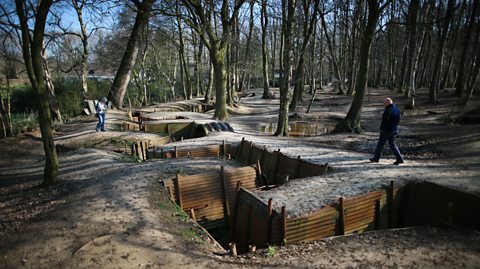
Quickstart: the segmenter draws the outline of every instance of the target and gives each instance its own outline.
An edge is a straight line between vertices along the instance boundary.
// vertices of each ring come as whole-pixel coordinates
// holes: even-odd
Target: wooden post
[[[251,231],[252,213],[252,205],[250,205],[248,206],[247,221],[247,228],[246,239],[247,245],[250,244],[251,240],[250,238],[251,236]]]
[[[273,180],[276,184],[277,182],[277,171],[278,169],[281,156],[280,149],[279,149],[275,152],[277,152],[277,159],[275,164],[275,168],[273,178]]]
[[[222,144],[223,154],[224,157],[227,157],[227,147],[225,141],[226,140],[222,140]]]
[[[187,153],[187,157],[190,158],[191,158],[191,152],[189,150]]]
[[[283,206],[281,208],[281,224],[282,222],[281,229],[281,243],[282,245],[286,244],[286,235],[287,227],[286,212],[286,208],[287,207]]]
[[[190,208],[190,213],[191,219],[195,222],[197,222],[196,219],[195,213],[193,208]]]
[[[300,154],[297,158],[297,165],[296,174],[295,172],[294,178],[299,178],[300,176],[300,171],[301,161],[301,157]]]
[[[264,181],[264,178],[262,172],[261,163],[260,165],[260,160],[257,160],[257,164],[256,164],[258,180],[260,186],[267,186],[267,182]]]
[[[142,142],[144,146],[143,148],[144,156],[144,160],[146,161],[148,159],[147,154],[148,146],[148,142],[146,141],[144,141]]]
[[[234,243],[229,243],[229,246],[231,254],[233,257],[237,257],[237,255],[236,244]]]
[[[453,202],[449,202],[447,206],[447,224],[449,225],[453,225],[453,212],[454,206]]]
[[[164,152],[162,147],[161,149],[161,157],[159,158],[164,158]],[[166,157],[166,156],[165,155],[165,157]]]
[[[249,147],[249,149],[247,161],[247,165],[250,165],[251,163],[251,157],[253,150],[252,151],[253,147],[253,142],[250,142]]]
[[[229,227],[229,231],[230,235],[229,234],[230,241],[233,241],[235,229],[236,221],[238,213],[239,201],[240,190],[242,183],[241,181],[237,181],[236,190],[236,197],[235,201],[234,210],[233,214],[231,216],[232,220],[231,223],[231,227]]]
[[[273,200],[271,197],[268,201],[268,212],[267,229],[266,228],[267,236],[267,243],[268,245],[272,244],[271,240],[272,236],[272,222],[273,210],[272,206]]]
[[[139,146],[137,141],[135,144],[135,153],[138,158],[141,159]]]
[[[175,202],[174,199],[172,191],[170,186],[167,186],[167,189],[169,196],[170,201]]]
[[[136,143],[140,144],[139,145],[139,159],[143,161],[147,160],[146,159],[144,153],[144,143],[141,141]]]
[[[174,146],[174,158],[178,158],[178,155],[177,146]]]
[[[394,181],[390,181],[389,189],[388,194],[388,198],[387,196],[388,202],[388,210],[389,210],[388,214],[389,218],[388,217],[389,223],[389,228],[391,229],[395,227],[396,226],[394,223],[394,193],[395,183]]]
[[[240,144],[237,149],[238,155],[239,156],[238,159],[241,163],[242,159],[242,149],[245,139],[245,137],[243,137],[241,142],[240,143]]]
[[[179,174],[176,174],[177,191],[177,193],[178,205],[179,205],[181,209],[183,209],[183,205],[181,191],[181,187],[180,178]]]
[[[381,207],[380,200],[377,200],[375,203],[375,211],[374,224],[375,230],[379,230],[380,228],[380,213]]]
[[[156,146],[153,146],[153,155],[152,155],[155,160],[156,157],[156,150],[157,150]]]
[[[220,181],[222,188],[223,197],[224,209],[224,216],[227,222],[229,228],[231,227],[230,212],[229,204],[228,199],[228,195],[226,187],[225,177],[224,166],[221,166],[220,173]]]
[[[341,197],[339,199],[339,208],[340,212],[339,217],[339,233],[340,235],[344,235],[345,233],[345,220],[344,203],[344,199],[345,198]]]

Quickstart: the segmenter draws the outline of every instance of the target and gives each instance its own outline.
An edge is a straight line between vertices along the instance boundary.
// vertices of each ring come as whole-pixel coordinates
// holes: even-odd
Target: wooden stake
[[[226,187],[225,177],[224,166],[221,166],[220,173],[220,181],[222,188],[223,199],[224,207],[224,216],[227,222],[229,228],[231,227],[230,212],[229,204],[228,199],[228,195]]]
[[[275,152],[277,152],[277,158],[276,160],[274,173],[273,178],[274,183],[277,183],[277,171],[279,167],[279,164],[281,156],[280,149],[279,149]]]
[[[447,206],[447,219],[448,225],[452,225],[453,223],[453,212],[454,206],[453,202],[449,202]]]
[[[190,208],[190,213],[191,219],[195,222],[197,222],[196,219],[195,213],[193,208]]]
[[[268,201],[268,210],[267,223],[267,227],[266,231],[267,233],[267,244],[272,244],[271,240],[272,236],[272,225],[273,207],[272,209],[273,200],[271,197]]]
[[[231,216],[232,220],[231,222],[231,226],[229,230],[229,235],[230,241],[233,241],[235,229],[236,221],[238,213],[239,202],[240,190],[242,183],[241,181],[237,181],[236,190],[236,196],[235,200],[234,211]]]
[[[236,244],[234,243],[229,243],[230,252],[233,257],[237,257],[237,253]]]
[[[174,199],[172,191],[170,186],[167,186],[167,189],[169,196],[170,201],[175,202]]]
[[[300,171],[301,161],[301,157],[300,154],[297,158],[297,164],[296,175],[295,173],[294,178],[299,178],[300,176]]]
[[[182,200],[181,187],[180,178],[179,174],[176,174],[177,190],[177,194],[178,204],[183,210],[183,204]]]
[[[374,224],[375,230],[379,230],[380,228],[380,213],[381,207],[380,200],[377,200],[375,203],[375,213]]]
[[[389,219],[388,217],[389,223],[389,228],[391,229],[395,227],[396,226],[394,223],[394,193],[395,183],[394,181],[390,181],[390,184],[388,194],[388,198],[387,196],[388,202],[388,207],[389,213],[388,212]]]
[[[250,165],[251,163],[251,157],[253,150],[252,151],[253,147],[253,142],[250,142],[249,147],[249,149],[247,161],[247,165]]]
[[[174,158],[178,158],[178,153],[177,148],[178,147],[174,146]]]
[[[281,243],[282,245],[286,244],[287,241],[286,236],[287,227],[286,212],[286,208],[287,207],[283,206],[281,208],[281,219],[282,223],[281,232],[281,238],[282,242]]]
[[[223,154],[224,157],[227,157],[227,147],[225,141],[226,140],[222,140],[222,144]]]
[[[345,198],[341,197],[339,199],[339,208],[340,212],[339,217],[339,233],[340,235],[344,235],[345,233],[345,220],[344,203],[344,199]]]

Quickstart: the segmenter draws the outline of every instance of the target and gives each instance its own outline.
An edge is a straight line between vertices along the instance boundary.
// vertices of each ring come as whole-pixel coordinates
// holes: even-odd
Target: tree
[[[262,55],[262,63],[263,85],[263,93],[262,98],[265,99],[269,97],[269,86],[268,67],[268,63],[267,42],[267,38],[268,32],[267,34],[268,23],[267,4],[267,0],[261,0],[261,21],[262,35],[261,39]]]
[[[122,109],[124,98],[130,79],[133,67],[134,67],[139,49],[142,32],[149,20],[153,4],[154,4],[155,0],[144,0],[142,3],[138,0],[130,0],[134,5],[136,9],[136,15],[135,22],[119,67],[117,71],[108,96],[109,100],[111,100],[115,106]]]
[[[226,57],[231,38],[231,32],[233,21],[236,17],[241,7],[246,0],[237,0],[235,5],[230,12],[230,7],[229,0],[222,0],[219,13],[221,22],[221,29],[220,34],[216,31],[209,14],[214,13],[215,3],[210,3],[210,1],[192,0],[182,0],[186,6],[190,13],[191,17],[190,19],[185,18],[187,23],[198,33],[207,48],[209,52],[210,60],[213,67],[216,100],[215,107],[214,118],[222,121],[227,119],[228,115],[226,107],[227,78]],[[205,9],[210,8],[210,10]]]
[[[278,120],[277,124],[277,128],[274,134],[276,136],[288,136],[288,93],[290,85],[291,79],[292,48],[292,32],[294,21],[296,4],[296,0],[282,0],[282,5],[283,9],[282,16],[282,27],[284,39],[283,60],[282,77],[282,81],[280,89],[280,103]]]
[[[455,95],[459,97],[465,92],[465,69],[467,65],[466,62],[467,54],[470,48],[470,39],[472,35],[473,29],[475,25],[475,21],[480,11],[480,0],[474,0],[472,8],[470,17],[468,21],[467,28],[465,32],[463,46],[461,52],[461,56],[458,63],[459,67],[457,74]]]
[[[444,47],[452,18],[454,10],[455,4],[455,0],[448,0],[447,9],[445,14],[445,18],[443,20],[443,24],[441,30],[438,37],[438,47],[436,52],[435,61],[433,67],[433,71],[430,84],[429,97],[429,101],[432,105],[437,103],[437,93],[439,89],[440,83],[439,76],[441,72],[441,68],[443,63]]]
[[[304,85],[303,80],[304,82],[305,54],[306,54],[308,45],[314,29],[314,27],[317,21],[317,15],[319,4],[319,0],[313,0],[313,14],[310,14],[310,8],[311,1],[303,0],[303,9],[305,21],[304,20],[303,35],[303,41],[300,49],[298,58],[298,62],[296,66],[296,71],[294,81],[295,85],[292,100],[289,108],[292,112],[296,110],[297,102],[300,101],[303,91]]]
[[[50,8],[52,4],[52,0],[46,0],[40,1],[33,11],[28,9],[33,8],[30,3],[24,0],[16,0],[16,12],[19,18],[22,42],[22,52],[28,76],[35,93],[38,107],[39,123],[41,131],[43,144],[46,158],[43,181],[43,185],[50,185],[56,182],[59,166],[58,159],[53,137],[53,128],[51,124],[49,95],[45,81],[45,77],[42,60],[42,48],[44,37],[46,21]],[[34,12],[34,29],[30,33],[29,24],[29,19],[32,11]]]
[[[374,37],[377,23],[379,19],[381,9],[383,9],[389,3],[388,1],[381,7],[379,6],[379,2],[375,0],[368,0],[368,16],[366,26],[362,36],[359,59],[359,66],[355,88],[355,95],[353,101],[347,114],[343,121],[337,124],[333,132],[353,132],[360,133],[363,131],[360,124],[361,111],[363,106],[363,100],[367,86],[369,65],[369,61],[371,44]]]

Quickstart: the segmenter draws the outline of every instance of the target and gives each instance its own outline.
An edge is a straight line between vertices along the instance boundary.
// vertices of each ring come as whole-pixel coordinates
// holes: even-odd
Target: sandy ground
[[[125,156],[105,149],[105,141],[148,139],[155,143],[157,135],[118,131],[118,122],[126,118],[125,113],[109,111],[107,121],[107,132],[95,132],[95,119],[86,117],[59,127],[57,142],[77,149],[59,154],[60,164],[59,184],[48,188],[40,188],[44,162],[41,143],[35,134],[2,141],[0,156],[0,268],[249,268],[253,267],[314,268],[480,268],[480,235],[476,232],[458,229],[422,228],[375,232],[329,239],[270,250],[271,258],[265,250],[235,258],[228,256],[225,251],[209,243],[209,238],[171,204],[158,181],[172,176],[176,173],[194,174],[215,170],[222,165],[239,165],[218,158],[171,160],[154,160],[138,163]],[[478,126],[459,126],[446,124],[443,117],[452,111],[452,104],[447,97],[441,100],[442,105],[435,107],[421,103],[422,91],[419,95],[420,109],[406,112],[402,120],[399,145],[406,158],[406,164],[399,166],[392,166],[393,159],[388,149],[379,164],[367,162],[376,143],[382,99],[391,92],[383,90],[368,93],[362,117],[362,125],[367,133],[360,135],[344,134],[302,138],[278,138],[260,132],[260,125],[275,121],[279,100],[260,100],[259,95],[242,99],[240,107],[232,110],[229,122],[236,132],[213,133],[207,137],[174,143],[179,147],[214,144],[222,142],[238,143],[243,137],[270,150],[281,148],[282,153],[317,163],[329,163],[333,171],[323,176],[296,180],[271,192],[261,194],[264,199],[273,198],[275,208],[286,204],[289,214],[296,215],[307,213],[338,197],[367,192],[393,180],[400,184],[412,180],[427,180],[480,195],[480,148]],[[303,107],[299,111],[300,116],[335,120],[341,118],[348,109],[351,98],[324,92],[318,95],[311,114],[305,116]],[[193,113],[165,113],[165,116],[186,115],[191,119],[207,121],[211,113],[200,115]]]

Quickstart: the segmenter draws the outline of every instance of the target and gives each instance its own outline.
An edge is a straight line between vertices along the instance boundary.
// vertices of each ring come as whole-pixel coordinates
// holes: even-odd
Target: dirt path
[[[270,250],[271,258],[266,250],[236,258],[225,256],[226,252],[208,243],[208,237],[203,234],[170,203],[157,180],[173,176],[176,172],[195,173],[216,169],[221,165],[239,165],[214,158],[198,160],[153,160],[142,163],[136,163],[122,155],[101,149],[102,141],[116,139],[157,139],[153,134],[122,133],[114,129],[125,114],[110,112],[107,122],[107,133],[94,133],[95,119],[88,118],[60,127],[56,144],[74,145],[75,150],[59,154],[61,165],[58,185],[48,188],[39,188],[43,170],[43,156],[41,143],[35,135],[2,141],[0,168],[0,268],[248,268],[255,267],[306,268],[480,268],[480,235],[476,232],[453,229],[423,228],[376,232],[331,239]],[[327,135],[305,139],[277,138],[259,132],[259,123],[275,122],[278,100],[263,100],[251,97],[242,100],[243,106],[233,111],[230,121],[236,133],[224,132],[193,140],[187,140],[174,144],[180,146],[213,144],[221,141],[238,142],[242,137],[273,149],[280,148],[287,154],[294,156],[299,155],[313,162],[329,162],[335,170],[327,176],[302,180],[276,194],[275,202],[289,203],[288,208],[298,208],[299,212],[309,212],[299,198],[306,191],[319,194],[311,198],[317,205],[342,194],[365,191],[390,180],[437,179],[439,183],[453,186],[479,194],[480,185],[478,133],[477,126],[447,126],[440,121],[443,114],[431,114],[429,110],[445,113],[449,111],[448,107],[433,108],[427,107],[404,116],[400,148],[405,150],[407,161],[404,166],[394,167],[385,159],[379,164],[372,165],[366,161],[376,143],[378,118],[381,108],[377,103],[385,94],[376,92],[365,105],[363,127],[367,132],[362,135]],[[335,120],[348,109],[349,97],[323,93],[318,96],[312,115]],[[88,148],[97,145],[97,149]]]

